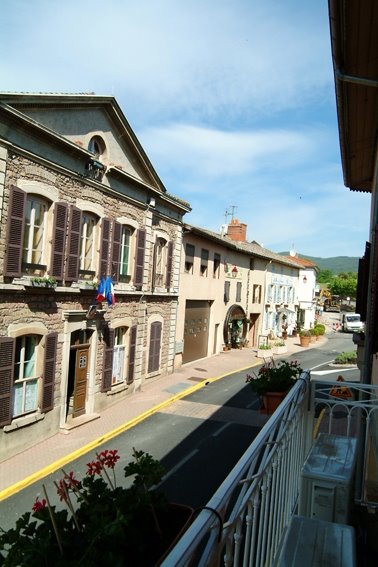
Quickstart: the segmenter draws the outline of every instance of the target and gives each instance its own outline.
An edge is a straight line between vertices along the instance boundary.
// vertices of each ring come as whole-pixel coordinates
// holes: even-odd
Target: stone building
[[[98,416],[102,409],[138,389],[143,380],[173,370],[183,215],[190,210],[189,205],[167,192],[114,98],[92,95],[42,95],[2,93],[0,99],[0,460],[62,429],[68,430]],[[102,279],[103,297],[98,297],[97,289]]]

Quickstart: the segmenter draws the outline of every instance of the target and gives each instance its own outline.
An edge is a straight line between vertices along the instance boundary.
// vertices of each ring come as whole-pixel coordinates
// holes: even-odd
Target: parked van
[[[363,323],[361,322],[360,315],[355,313],[343,313],[341,317],[341,323],[343,332],[358,332],[363,331]]]

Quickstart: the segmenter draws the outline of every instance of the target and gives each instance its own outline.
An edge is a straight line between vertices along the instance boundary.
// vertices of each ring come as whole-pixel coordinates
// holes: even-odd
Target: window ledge
[[[45,413],[35,412],[37,413],[30,414],[26,416],[22,416],[14,419],[10,425],[4,426],[3,431],[7,433],[26,427],[42,420],[45,418]]]
[[[107,396],[110,396],[115,395],[129,389],[129,385],[124,382],[125,383],[122,383],[112,386],[112,389],[107,392]]]

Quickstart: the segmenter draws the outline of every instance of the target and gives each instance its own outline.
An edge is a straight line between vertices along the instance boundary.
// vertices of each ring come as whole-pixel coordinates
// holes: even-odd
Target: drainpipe
[[[335,76],[339,81],[357,84],[372,87],[378,87],[378,80],[375,80],[367,78],[355,76],[344,73],[342,73],[339,69],[335,68],[334,70]]]

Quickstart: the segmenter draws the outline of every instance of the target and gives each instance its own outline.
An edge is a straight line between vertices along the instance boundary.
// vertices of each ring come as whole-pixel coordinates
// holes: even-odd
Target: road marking
[[[212,434],[212,437],[216,437],[220,435],[224,430],[232,425],[232,423],[227,423],[220,427],[217,431]]]
[[[332,360],[324,362],[315,366],[311,368],[310,369],[311,372],[315,369],[325,365],[330,364],[334,362],[334,359],[332,359]]]
[[[160,485],[174,474],[188,461],[198,453],[199,451],[200,450],[196,449],[189,453],[174,466],[168,473],[163,476],[161,482],[156,486]]]
[[[317,375],[321,376],[334,373],[338,373],[340,374],[341,369],[342,371],[343,373],[348,371],[355,370],[356,370],[357,367],[353,367],[345,368],[342,369],[340,367],[337,369],[330,370],[316,371],[315,372],[311,371],[312,376],[313,375]]]

